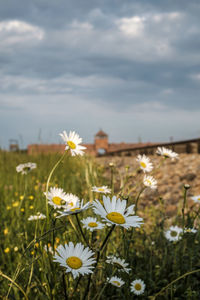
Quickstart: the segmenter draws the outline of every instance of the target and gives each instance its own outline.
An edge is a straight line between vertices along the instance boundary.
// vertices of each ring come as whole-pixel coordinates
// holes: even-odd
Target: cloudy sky
[[[58,134],[64,130],[76,130],[85,142],[93,142],[93,136],[101,128],[109,134],[110,142],[137,142],[139,137],[144,141],[168,141],[171,136],[176,140],[200,137],[200,0],[192,0],[70,0],[0,0],[0,7],[0,146],[4,148],[8,147],[10,138],[17,139],[21,147],[25,147],[30,143],[45,142],[43,143],[61,142]]]

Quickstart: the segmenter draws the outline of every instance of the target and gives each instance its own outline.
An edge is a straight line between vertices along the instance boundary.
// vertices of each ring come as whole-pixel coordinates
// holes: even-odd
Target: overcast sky
[[[168,141],[171,135],[176,140],[200,137],[200,0],[70,0],[0,0],[0,146],[4,148],[9,146],[9,139],[17,139],[21,147],[25,147],[30,143],[42,143],[62,142],[58,134],[64,130],[75,130],[83,138],[83,142],[93,142],[94,134],[101,128],[108,133],[110,142],[137,142],[139,137],[144,141]]]

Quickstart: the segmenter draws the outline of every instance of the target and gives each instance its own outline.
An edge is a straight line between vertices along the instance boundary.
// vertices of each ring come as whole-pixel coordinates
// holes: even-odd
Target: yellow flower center
[[[120,282],[116,281],[114,281],[112,282],[118,286],[120,286]]]
[[[137,283],[135,285],[135,289],[138,291],[142,290],[141,289],[141,284]]]
[[[200,197],[196,200],[200,201]]]
[[[68,205],[72,207],[73,207],[74,203],[73,205],[73,202],[68,203]]]
[[[177,236],[177,232],[172,230],[170,233],[171,236],[173,237]]]
[[[92,227],[97,227],[99,225],[95,222],[91,222],[87,224],[89,225],[87,226]]]
[[[167,159],[169,156],[169,154],[167,153],[163,153],[163,157],[164,155]]]
[[[71,209],[71,211],[75,211],[81,209],[78,207],[74,207],[76,208]]]
[[[71,141],[67,141],[68,146],[72,149],[75,149],[76,148],[76,144],[75,143]]]
[[[52,202],[57,205],[62,205],[66,202],[63,200],[59,197],[56,196],[52,198]],[[63,202],[64,202],[64,203],[63,204]]]
[[[119,224],[123,224],[125,223],[125,219],[124,219],[123,215],[117,212],[110,212],[112,213],[108,213],[106,216],[106,218],[114,223]]]
[[[140,163],[141,167],[146,168],[146,164],[142,161]]]
[[[104,192],[106,190],[103,188],[98,188],[99,193],[100,192]]]
[[[81,259],[75,256],[72,256],[66,259],[66,261],[67,265],[71,268],[73,269],[77,269],[81,268],[82,264],[82,263]]]

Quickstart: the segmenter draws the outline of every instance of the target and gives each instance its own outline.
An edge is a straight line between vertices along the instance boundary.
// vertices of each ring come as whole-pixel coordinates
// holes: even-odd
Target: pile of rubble
[[[200,154],[180,154],[178,160],[173,161],[170,159],[166,159],[162,163],[163,158],[158,156],[148,156],[153,164],[154,170],[148,175],[152,175],[157,180],[158,184],[157,190],[146,189],[142,196],[141,195],[140,205],[145,207],[148,204],[152,204],[159,207],[159,197],[162,197],[166,209],[166,213],[170,216],[175,215],[182,205],[183,201],[184,185],[187,184],[191,186],[187,193],[187,200],[188,208],[195,204],[191,198],[193,196],[200,195]],[[137,168],[139,167],[136,157],[100,157],[96,159],[98,164],[103,165],[105,172],[105,177],[109,180],[111,176],[111,167],[115,172],[115,191],[118,192],[120,185],[120,177],[124,175],[128,169],[128,173],[133,175],[129,180],[133,186],[137,184],[138,180],[141,182],[140,189],[142,186],[143,172]]]

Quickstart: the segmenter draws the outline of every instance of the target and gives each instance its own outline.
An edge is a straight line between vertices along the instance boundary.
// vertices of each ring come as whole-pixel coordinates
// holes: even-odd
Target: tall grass
[[[111,165],[111,182],[106,182],[103,176],[103,168],[96,165],[92,159],[87,157],[66,157],[56,169],[50,181],[50,186],[63,188],[66,192],[75,194],[81,199],[92,202],[96,198],[102,201],[102,195],[94,195],[91,191],[92,186],[109,185],[118,196],[127,199],[129,205],[137,202],[137,214],[144,218],[144,224],[140,228],[127,230],[121,227],[113,228],[109,227],[95,233],[82,229],[85,237],[92,249],[98,252],[104,242],[106,242],[98,258],[98,263],[92,276],[81,276],[75,279],[54,261],[51,251],[45,251],[43,246],[48,245],[55,249],[59,245],[71,241],[75,243],[80,242],[86,245],[80,230],[75,216],[56,218],[57,214],[55,210],[49,206],[49,223],[47,228],[46,220],[28,221],[29,216],[40,212],[46,214],[45,190],[48,176],[61,155],[40,155],[31,157],[24,154],[0,152],[0,208],[1,216],[0,239],[0,297],[7,299],[65,299],[129,299],[196,299],[200,299],[200,289],[199,285],[200,275],[200,230],[195,233],[184,233],[181,239],[177,242],[171,242],[166,239],[164,233],[172,223],[181,227],[199,227],[199,209],[198,204],[189,209],[187,205],[187,191],[183,188],[183,197],[180,201],[180,209],[176,217],[170,220],[166,217],[165,210],[166,205],[160,196],[160,209],[148,205],[148,198],[145,210],[141,211],[138,197],[143,188],[141,181],[141,174],[137,175],[139,184],[135,185],[131,184],[132,177],[126,168],[120,187],[114,188],[114,178],[117,170]],[[123,273],[110,264],[105,263],[106,257],[114,254],[124,258],[131,269],[130,274]],[[145,282],[146,288],[144,294],[136,297],[130,290],[130,285],[133,280],[139,278]],[[29,161],[37,163],[37,168],[25,176],[16,172],[16,166],[21,163]],[[122,287],[118,288],[108,283],[107,279],[116,274],[126,282]],[[78,214],[79,219],[94,215],[91,209]]]

